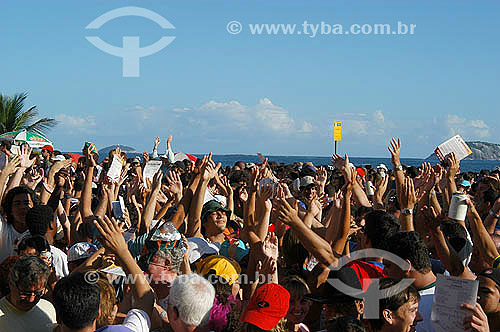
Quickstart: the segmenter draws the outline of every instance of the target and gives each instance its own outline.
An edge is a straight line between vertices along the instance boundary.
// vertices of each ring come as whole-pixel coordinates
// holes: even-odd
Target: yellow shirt
[[[0,300],[0,331],[31,332],[42,332],[49,331],[51,332],[56,322],[56,315],[55,310],[52,304],[44,299],[40,299],[36,306],[29,311],[21,311],[16,308],[5,297]]]

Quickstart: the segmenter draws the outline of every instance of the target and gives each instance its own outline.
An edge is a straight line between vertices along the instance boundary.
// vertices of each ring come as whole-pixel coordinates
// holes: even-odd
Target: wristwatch
[[[411,215],[413,214],[413,210],[408,208],[405,208],[401,210],[402,213],[406,215]]]
[[[493,216],[494,218],[499,219],[500,217],[500,215],[496,214],[493,210],[494,209],[490,209],[489,212],[489,214]]]
[[[399,171],[403,171],[403,167],[404,166],[400,165],[396,167],[395,166],[395,170]]]

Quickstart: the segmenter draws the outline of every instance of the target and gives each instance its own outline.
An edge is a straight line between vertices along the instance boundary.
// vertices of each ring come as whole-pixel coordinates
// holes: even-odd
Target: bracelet
[[[159,314],[161,319],[164,319],[167,314],[167,313],[165,310],[163,311]]]
[[[499,219],[500,217],[500,216],[493,211],[493,209],[490,209],[489,212],[490,215],[497,219]]]
[[[53,187],[51,190],[49,187],[46,183],[47,182],[43,182],[43,186],[47,192],[49,192],[51,195],[53,192]]]
[[[498,268],[498,267],[500,264],[500,256],[497,256],[494,261],[492,265],[493,268]]]

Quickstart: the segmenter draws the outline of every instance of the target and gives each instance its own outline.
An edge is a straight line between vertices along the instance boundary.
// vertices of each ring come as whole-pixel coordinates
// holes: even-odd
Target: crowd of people
[[[393,165],[353,165],[347,156],[333,155],[331,165],[314,165],[310,163],[279,164],[262,157],[259,164],[239,162],[225,168],[213,161],[211,153],[199,158],[173,153],[170,135],[165,155],[158,155],[160,138],[155,139],[152,153],[143,152],[142,158],[130,157],[118,148],[101,157],[92,143],[85,143],[81,156],[64,154],[47,145],[36,152],[24,143],[14,155],[9,142],[2,142],[0,149],[0,331],[216,331],[288,331],[292,332],[325,331],[339,332],[388,331],[400,332],[437,330],[431,317],[438,274],[479,282],[476,302],[455,304],[464,314],[456,324],[466,331],[500,331],[500,230],[497,226],[500,210],[500,173],[499,169],[470,173],[460,172],[460,161],[451,153],[442,164],[408,167],[400,163],[401,140],[392,138],[389,147]],[[380,297],[376,311],[366,296],[374,287],[387,291],[408,278],[412,284]],[[465,215],[449,212],[460,197],[466,209]],[[152,175],[148,172],[154,163],[158,168]]]

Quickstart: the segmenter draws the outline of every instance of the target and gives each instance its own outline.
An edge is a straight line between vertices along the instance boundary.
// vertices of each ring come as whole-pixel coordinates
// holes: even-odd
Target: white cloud
[[[490,137],[490,127],[482,120],[471,120],[464,118],[458,116],[453,114],[448,114],[446,122],[448,129],[449,136],[460,135],[467,139],[481,139]]]
[[[300,133],[311,133],[313,130],[313,125],[309,122],[305,121],[302,123],[302,127],[297,131]]]
[[[76,130],[82,132],[92,132],[96,129],[97,124],[96,120],[94,116],[81,117],[64,114],[58,114],[55,118],[58,122],[58,126],[68,131],[72,131]]]

